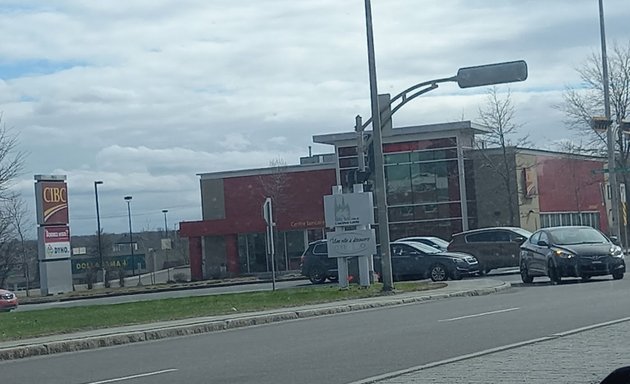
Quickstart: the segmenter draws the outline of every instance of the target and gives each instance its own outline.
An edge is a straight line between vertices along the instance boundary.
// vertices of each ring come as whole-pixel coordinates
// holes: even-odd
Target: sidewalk
[[[630,365],[630,350],[628,346],[628,335],[630,335],[630,321],[626,320],[618,323],[575,333],[553,335],[545,340],[531,344],[447,363],[441,365],[427,364],[426,368],[387,379],[372,381],[366,380],[362,383],[396,384],[430,383],[494,383],[511,384],[516,383],[539,384],[592,384],[599,383],[615,369]]]
[[[244,313],[169,321],[149,324],[134,325],[105,329],[11,341],[0,342],[0,361],[42,355],[83,350],[151,340],[210,332],[249,326],[346,312],[441,299],[452,297],[486,295],[510,289],[510,283],[492,279],[476,279],[474,280],[449,281],[447,287],[435,290],[405,293],[362,299],[358,299],[256,312]]]

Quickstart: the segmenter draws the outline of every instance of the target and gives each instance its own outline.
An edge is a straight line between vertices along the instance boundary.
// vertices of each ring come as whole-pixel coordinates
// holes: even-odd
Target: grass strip
[[[0,341],[15,340],[55,334],[59,334],[128,325],[234,313],[241,313],[330,302],[348,299],[374,297],[382,295],[382,284],[374,284],[368,290],[353,286],[347,290],[339,290],[336,285],[302,287],[278,290],[202,296],[141,301],[137,302],[106,305],[91,305],[78,307],[58,308],[20,312],[0,313]],[[420,291],[445,287],[445,283],[411,282],[401,282],[396,284],[397,292]]]

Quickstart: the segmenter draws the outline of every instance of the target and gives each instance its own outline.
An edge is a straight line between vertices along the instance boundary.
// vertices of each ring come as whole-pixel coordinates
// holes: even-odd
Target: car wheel
[[[325,282],[327,276],[326,275],[326,271],[322,270],[324,269],[320,267],[315,267],[310,270],[309,275],[309,280],[314,284],[321,284]]]
[[[614,280],[618,280],[623,279],[624,275],[624,273],[622,272],[614,272],[612,275],[612,276]]]
[[[533,277],[528,273],[527,268],[525,264],[522,264],[520,268],[521,280],[522,278],[523,283],[529,284],[533,282]]]
[[[548,266],[548,275],[550,279],[553,284],[560,284],[562,279],[557,269],[550,260]]]
[[[331,282],[335,283],[339,281],[339,277],[337,276],[328,276],[328,280]]]
[[[438,281],[445,281],[449,278],[448,277],[447,271],[444,265],[440,264],[436,264],[431,268],[430,272],[430,276],[431,280],[435,282]]]

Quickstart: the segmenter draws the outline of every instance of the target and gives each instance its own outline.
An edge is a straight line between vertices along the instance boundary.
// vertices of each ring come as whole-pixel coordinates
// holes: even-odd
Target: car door
[[[392,273],[397,281],[401,277],[409,274],[410,264],[410,256],[409,251],[405,250],[406,245],[402,244],[392,244],[391,249],[392,269]]]
[[[544,231],[540,231],[536,243],[532,244],[532,267],[531,272],[540,275],[547,275],[547,255],[549,251],[549,247],[550,241],[548,234]],[[540,245],[542,244],[548,244],[546,245]]]
[[[530,273],[536,269],[535,262],[533,258],[536,244],[537,244],[540,234],[540,232],[535,232],[521,247],[521,265],[524,265],[528,272]]]
[[[408,256],[407,261],[408,264],[407,273],[409,275],[425,277],[428,275],[429,265],[431,260],[429,255],[413,247],[407,245],[403,245],[403,253]]]

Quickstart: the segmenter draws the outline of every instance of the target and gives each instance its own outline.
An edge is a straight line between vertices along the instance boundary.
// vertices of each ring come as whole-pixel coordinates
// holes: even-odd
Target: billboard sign
[[[39,181],[35,184],[36,200],[37,215],[38,225],[68,224],[68,191],[66,181],[61,181]]]
[[[67,259],[71,257],[70,234],[68,225],[55,226],[39,227],[39,238],[44,241],[40,243],[43,248],[40,253],[40,260]]]
[[[332,258],[343,257],[368,256],[376,254],[376,247],[375,234],[373,229],[365,229],[361,230],[357,230],[337,232],[331,232],[327,234],[327,239],[328,257]]]
[[[146,260],[144,254],[134,254],[133,259],[131,255],[114,256],[108,257],[104,260],[104,268],[111,270],[118,270],[122,269],[126,271],[133,271],[133,260],[135,260],[136,266],[135,270],[146,270]],[[90,269],[101,269],[98,257],[81,257],[79,258],[72,258],[71,260],[72,274],[78,274],[84,273]]]
[[[359,193],[337,194],[324,196],[324,203],[326,227],[333,228],[337,227],[363,225],[369,225],[374,223],[374,210],[373,197],[371,192],[363,192]]]

